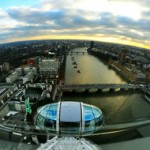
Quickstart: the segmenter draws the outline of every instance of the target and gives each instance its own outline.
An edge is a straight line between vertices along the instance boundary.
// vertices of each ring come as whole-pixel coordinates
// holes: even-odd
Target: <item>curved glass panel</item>
[[[60,131],[61,133],[65,133],[74,134],[74,133],[79,134],[80,133],[79,128],[80,130],[80,122],[60,122]]]
[[[84,128],[84,132],[93,132],[101,126],[103,122],[103,115],[101,110],[93,106],[89,105],[83,104],[83,111],[84,125],[85,123]]]
[[[57,108],[58,104],[50,104],[45,106],[44,107],[44,108],[39,109],[38,113],[41,113],[39,114],[46,118],[48,119],[55,120],[56,120],[57,114]]]
[[[85,124],[85,132],[91,132],[92,130],[92,133],[95,129],[95,119],[91,106],[85,105],[84,103],[83,108],[83,113]]]
[[[48,116],[47,115],[47,111],[49,110],[50,106],[48,105],[49,106],[45,106],[45,107],[41,109],[40,114],[41,115],[44,117]]]
[[[38,126],[43,129],[44,129],[44,124],[45,118],[43,116],[39,115],[38,115],[36,119],[36,122],[37,126]]]
[[[46,110],[47,114],[47,116],[46,117],[52,120],[56,120],[57,116],[57,108],[58,104],[52,104],[48,110]]]
[[[94,114],[95,118],[97,118],[101,116],[102,114],[102,112],[96,108],[94,107],[92,107],[92,110]]]
[[[95,119],[94,115],[90,106],[86,105],[83,105],[84,119],[85,121],[89,121]]]
[[[97,130],[98,128],[99,127],[102,125],[103,121],[103,115],[101,110],[95,107],[92,107],[92,110],[94,114],[95,118],[95,125]]]
[[[36,122],[37,126],[38,126],[42,129],[47,130],[56,131],[56,127],[57,111],[58,103],[53,103],[55,104],[49,104],[42,107],[38,109],[37,113]]]
[[[56,121],[54,120],[49,119],[45,119],[44,125],[46,130],[51,130],[56,131]]]

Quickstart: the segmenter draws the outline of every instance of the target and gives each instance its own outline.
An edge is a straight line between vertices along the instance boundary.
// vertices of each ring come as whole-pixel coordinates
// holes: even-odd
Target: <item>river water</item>
[[[98,107],[102,110],[105,116],[106,124],[123,123],[131,121],[135,121],[137,119],[150,116],[150,106],[143,98],[141,93],[133,92],[129,91],[119,92],[106,92],[100,93],[94,92],[92,91],[87,94],[79,93],[81,92],[77,93],[73,94],[73,93],[66,94],[63,96],[63,100],[72,101],[80,101],[97,106]],[[108,83],[123,84],[127,82],[119,76],[115,71],[109,68],[107,64],[95,57],[87,53],[83,54],[76,54],[68,55],[67,58],[66,66],[65,79],[65,84],[87,84],[87,83],[91,84]],[[73,52],[84,51],[88,50],[86,49],[88,48],[77,48],[73,50]],[[76,61],[77,65],[76,64],[77,68],[74,68],[73,62]],[[77,71],[80,70],[80,73]]]
[[[111,69],[107,68],[109,67],[101,61],[95,57],[86,53],[84,55],[82,54],[76,54],[68,55],[67,60],[66,67],[65,80],[65,84],[84,84],[91,83],[89,84],[96,83],[127,83],[117,75],[116,72]],[[74,52],[77,51],[86,51],[87,48],[77,48],[79,49],[75,49]],[[74,68],[73,62],[76,61],[77,63],[77,68]],[[77,70],[80,70],[81,73],[78,73]],[[73,60],[72,58],[73,56]]]

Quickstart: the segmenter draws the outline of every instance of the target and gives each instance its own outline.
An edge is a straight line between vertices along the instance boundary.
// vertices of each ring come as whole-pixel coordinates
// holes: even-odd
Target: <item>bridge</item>
[[[87,51],[71,51],[65,54],[70,55],[76,54],[76,55],[80,54],[84,54],[83,55],[87,53]]]
[[[101,90],[101,91],[105,89],[114,90],[118,89],[123,90],[129,90],[134,89],[132,90],[140,89],[144,89],[138,84],[74,84],[72,85],[62,85],[60,88],[64,91],[69,91],[84,90],[89,90],[93,89],[97,90]]]

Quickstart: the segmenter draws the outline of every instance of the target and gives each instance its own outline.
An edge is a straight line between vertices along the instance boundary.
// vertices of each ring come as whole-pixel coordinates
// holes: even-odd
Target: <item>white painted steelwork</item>
[[[47,143],[41,145],[37,150],[102,150],[102,148],[98,147],[90,142],[82,138],[81,139],[77,139],[73,137],[64,137],[58,138],[57,136],[52,139],[47,141]]]

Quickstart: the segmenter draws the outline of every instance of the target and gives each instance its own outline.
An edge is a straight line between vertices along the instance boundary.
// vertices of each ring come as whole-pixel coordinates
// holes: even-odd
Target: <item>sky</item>
[[[10,42],[27,40],[60,39],[76,39],[100,41],[124,44],[142,47],[150,49],[150,0],[0,0],[0,43],[5,43]]]

